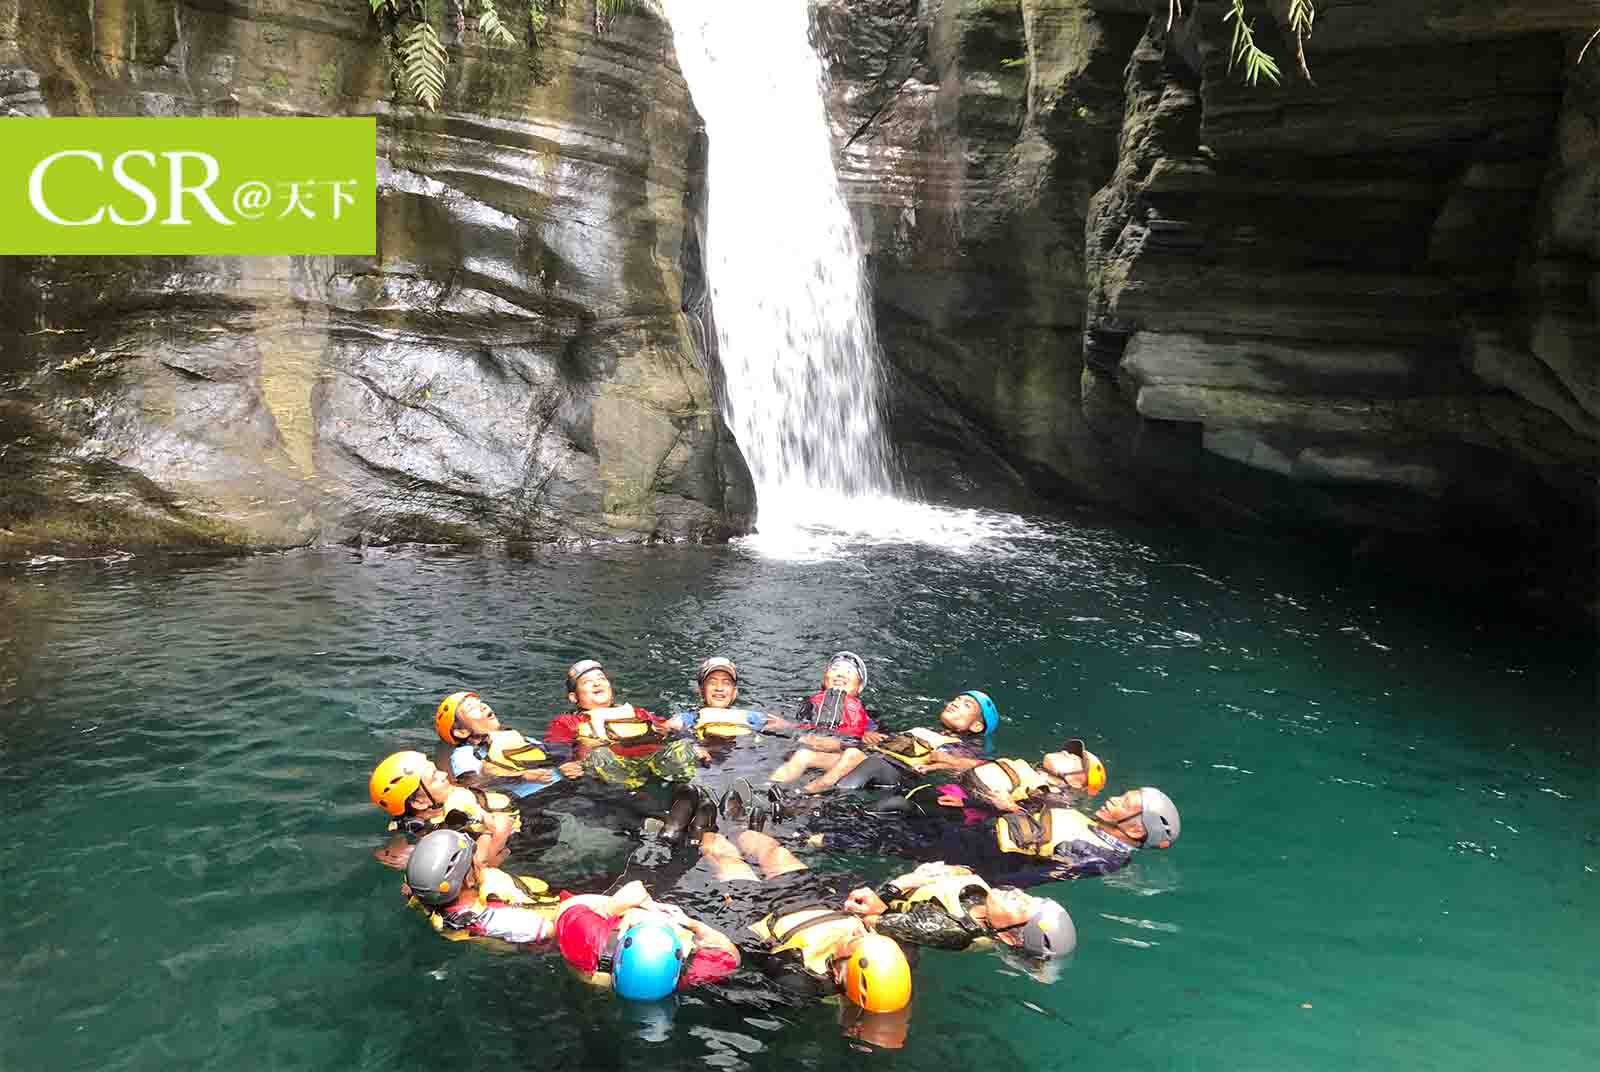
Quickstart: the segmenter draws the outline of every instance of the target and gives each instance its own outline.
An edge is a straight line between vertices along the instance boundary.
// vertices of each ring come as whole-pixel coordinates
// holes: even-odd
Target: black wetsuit
[[[806,828],[824,834],[824,849],[871,855],[898,856],[920,861],[941,861],[968,866],[992,884],[1025,887],[1060,880],[1112,873],[1125,867],[1131,860],[1135,847],[1096,827],[1056,845],[1050,857],[1001,850],[996,831],[997,818],[971,824],[953,823],[938,815],[887,815],[856,808],[825,808],[813,814]]]
[[[969,914],[954,918],[939,901],[930,899],[912,904],[906,901],[906,894],[890,884],[878,891],[878,896],[891,908],[877,920],[874,930],[903,944],[951,950],[963,950],[975,941],[989,935],[989,929],[975,920]],[[986,892],[981,886],[973,885],[962,891],[959,903],[968,911],[985,900]]]

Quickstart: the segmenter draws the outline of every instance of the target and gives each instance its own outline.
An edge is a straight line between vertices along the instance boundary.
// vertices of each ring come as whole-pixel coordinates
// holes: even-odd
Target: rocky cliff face
[[[975,439],[987,457],[975,480],[1014,491],[1097,498],[1143,511],[1283,529],[1336,529],[1368,541],[1441,535],[1524,561],[1559,545],[1569,564],[1592,566],[1600,429],[1595,383],[1600,357],[1600,54],[1576,67],[1577,48],[1600,21],[1592,3],[1324,2],[1307,52],[1315,84],[1294,74],[1283,2],[1255,6],[1258,39],[1284,59],[1284,86],[1245,87],[1228,69],[1228,33],[1217,1],[1190,2],[1168,31],[1168,4],[1120,0],[872,0],[821,5],[816,31],[836,74],[832,103],[842,169],[871,251],[885,344],[897,376],[897,436],[923,475],[951,495],[975,472],[959,455]]]
[[[288,545],[316,541],[716,538],[747,529],[754,506],[747,471],[713,403],[682,307],[686,225],[701,174],[691,167],[694,119],[666,26],[646,16],[618,18],[606,37],[595,36],[592,3],[572,3],[541,37],[532,63],[524,51],[453,46],[449,93],[435,115],[395,104],[383,45],[365,0],[129,0],[72,7],[42,0],[0,0],[0,112],[28,115],[191,115],[378,114],[379,120],[379,255],[375,258],[14,258],[0,260],[0,548],[14,553],[77,546]]]

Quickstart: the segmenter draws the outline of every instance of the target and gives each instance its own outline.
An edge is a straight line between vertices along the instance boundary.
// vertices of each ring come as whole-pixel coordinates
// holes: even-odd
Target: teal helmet
[[[620,996],[631,1000],[652,1001],[666,997],[676,989],[681,971],[689,952],[683,939],[675,927],[661,921],[643,921],[630,926],[621,936],[611,970],[613,990]]]

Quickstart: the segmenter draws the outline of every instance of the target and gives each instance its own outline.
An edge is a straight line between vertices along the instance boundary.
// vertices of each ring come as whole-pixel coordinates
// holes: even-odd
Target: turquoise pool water
[[[0,982],[0,1068],[530,1068],[1013,1067],[1092,1061],[1139,1069],[1588,1067],[1596,1054],[1597,853],[1595,637],[1587,628],[1532,623],[1394,583],[1359,583],[1291,555],[1183,543],[1176,536],[1082,520],[1029,524],[965,554],[914,546],[843,546],[821,561],[781,560],[747,546],[486,554],[326,551],[213,562],[77,562],[16,571],[0,581],[0,752],[11,813],[0,924],[10,968]],[[565,705],[560,671],[581,654],[604,658],[624,697],[659,711],[688,704],[693,663],[715,649],[740,660],[746,701],[777,703],[812,687],[823,656],[842,646],[868,657],[871,703],[889,724],[919,722],[962,687],[988,688],[1006,713],[1004,751],[1033,756],[1068,734],[1085,736],[1109,763],[1112,789],[1157,783],[1183,808],[1184,840],[1111,878],[1043,888],[1073,911],[1081,945],[1058,981],[1044,986],[985,953],[924,955],[905,1048],[861,1053],[840,1037],[832,1008],[787,1009],[750,981],[644,1011],[583,990],[552,959],[444,943],[400,903],[397,875],[372,860],[384,820],[366,800],[366,774],[388,750],[430,743],[432,705],[456,686],[478,687],[511,725],[535,732]],[[570,816],[546,865],[563,882],[619,867],[629,842]],[[823,865],[883,877],[890,861],[829,859]]]

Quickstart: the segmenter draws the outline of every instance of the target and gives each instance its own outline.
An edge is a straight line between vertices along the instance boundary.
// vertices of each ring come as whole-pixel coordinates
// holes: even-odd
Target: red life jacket
[[[857,697],[850,696],[845,699],[843,715],[837,725],[820,725],[813,723],[813,728],[834,732],[847,736],[859,737],[871,728],[871,720],[867,710]],[[809,698],[814,716],[820,711],[826,695],[825,689],[814,694]]]

